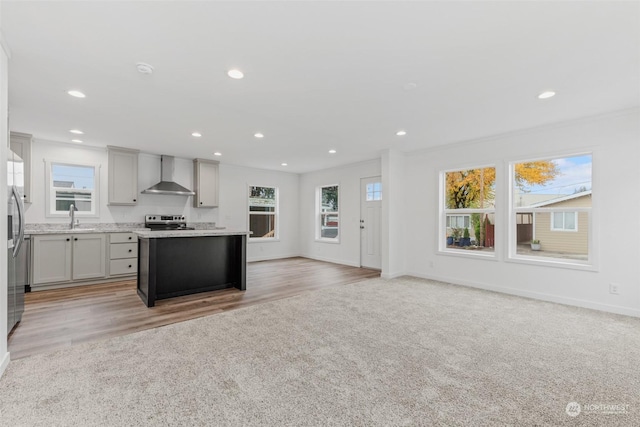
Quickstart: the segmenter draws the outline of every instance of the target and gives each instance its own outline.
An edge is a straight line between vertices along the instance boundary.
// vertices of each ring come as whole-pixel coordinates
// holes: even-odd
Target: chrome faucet
[[[70,204],[69,209],[69,216],[71,217],[70,228],[71,229],[75,229],[76,224],[75,221],[75,211],[77,211],[78,210],[76,206],[74,204]]]

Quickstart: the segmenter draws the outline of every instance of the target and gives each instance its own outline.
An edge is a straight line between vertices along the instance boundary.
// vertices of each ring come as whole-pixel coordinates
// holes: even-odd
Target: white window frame
[[[561,211],[552,211],[550,215],[552,216],[550,220],[550,231],[567,232],[578,232],[578,211],[571,211],[563,210]],[[565,227],[567,214],[572,214],[574,218],[574,222],[575,226],[572,230]],[[559,228],[555,228],[555,214],[562,213],[563,215],[563,227]]]
[[[595,233],[594,216],[596,200],[592,195],[592,207],[571,207],[545,208],[515,207],[514,199],[515,165],[519,163],[550,160],[590,155],[592,160],[591,181],[592,192],[596,186],[594,182],[596,173],[594,164],[596,155],[592,150],[585,152],[570,152],[552,153],[548,155],[534,158],[530,157],[509,161],[508,166],[508,208],[509,212],[508,243],[508,254],[507,261],[526,264],[539,265],[580,270],[597,271],[597,256],[594,243]],[[576,232],[578,227],[579,212],[587,212],[587,229],[588,253],[586,261],[542,256],[529,256],[517,253],[517,235],[516,214],[521,213],[533,213],[534,217],[533,225],[535,228],[535,213],[549,212],[551,216],[553,212],[574,212],[576,216]],[[571,232],[574,230],[552,230],[562,232]],[[553,228],[553,218],[550,218],[551,226]],[[534,239],[538,238],[534,235]]]
[[[492,214],[497,219],[496,204],[498,204],[499,193],[496,191],[494,206],[490,208],[466,208],[452,209],[446,208],[446,174],[463,170],[494,168],[496,172],[496,176],[495,185],[498,186],[499,177],[497,165],[493,164],[486,165],[476,165],[465,167],[458,167],[440,171],[439,176],[439,212],[440,210],[438,229],[438,252],[442,254],[486,259],[497,260],[498,248],[494,247],[492,251],[480,251],[456,249],[448,248],[446,244],[447,234],[447,226],[446,219],[448,215],[458,216],[469,215],[469,229],[471,226],[471,214],[478,213],[483,216],[486,214]],[[496,233],[497,235],[497,227],[494,223]],[[493,238],[496,242],[498,238]]]
[[[316,193],[315,236],[315,240],[319,242],[339,244],[341,235],[341,217],[339,212],[342,204],[341,195],[341,187],[339,183],[329,184],[316,187]],[[322,189],[329,187],[338,187],[338,211],[334,212],[326,212],[322,211]],[[338,219],[337,234],[335,238],[321,237],[321,219],[323,215],[337,216]]]
[[[75,217],[99,217],[100,168],[101,164],[85,163],[81,163],[53,160],[45,160],[46,176],[46,185],[45,189],[46,205],[46,217],[66,217],[69,215],[68,211],[56,211],[56,190],[70,190],[66,188],[57,188],[53,186],[53,175],[52,171],[53,165],[73,166],[78,167],[93,168],[94,172],[94,190],[74,189],[91,195],[91,211],[75,211]]]
[[[250,229],[251,223],[250,221],[251,215],[270,215],[274,216],[274,223],[275,231],[273,237],[263,237],[250,235],[248,241],[249,243],[254,242],[260,242],[279,241],[279,233],[280,229],[279,224],[279,220],[280,216],[279,211],[279,188],[274,186],[266,185],[247,185],[247,210],[248,214],[247,219],[247,229]],[[273,188],[275,191],[275,196],[276,206],[274,212],[270,212],[250,211],[250,190],[252,187]]]

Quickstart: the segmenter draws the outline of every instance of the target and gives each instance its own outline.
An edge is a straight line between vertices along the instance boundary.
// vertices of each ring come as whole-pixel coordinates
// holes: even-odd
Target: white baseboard
[[[253,262],[264,261],[280,259],[292,258],[297,257],[301,257],[301,255],[296,253],[297,254],[288,254],[271,256],[255,257],[247,258],[247,262]]]
[[[9,364],[10,360],[10,353],[8,352],[6,352],[0,363],[0,376],[1,378]]]
[[[456,280],[449,277],[441,277],[434,275],[427,275],[408,271],[407,275],[427,279],[439,281],[457,285],[465,286],[497,292],[539,300],[590,309],[624,315],[635,317],[640,317],[640,310],[620,306],[597,303],[590,301],[573,298],[564,297],[555,295],[513,288],[491,285],[484,283],[462,280]]]
[[[303,254],[299,256],[306,258],[321,261],[350,266],[355,267],[361,267],[359,262],[350,262],[342,260],[329,258],[320,257]]]
[[[393,279],[406,275],[406,274],[402,272],[390,273],[386,273],[382,272],[380,277],[383,279],[388,279],[386,280]]]

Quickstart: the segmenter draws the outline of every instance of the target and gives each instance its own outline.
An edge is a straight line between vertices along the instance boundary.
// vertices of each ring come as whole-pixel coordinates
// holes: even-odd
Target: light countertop
[[[44,235],[67,234],[80,234],[103,233],[122,233],[133,232],[139,230],[148,230],[143,228],[121,228],[117,227],[109,228],[84,228],[68,229],[70,228],[62,229],[31,229],[27,227],[25,230],[25,235]]]
[[[144,229],[142,230],[134,230],[134,233],[141,238],[161,238],[184,237],[193,237],[216,236],[243,235],[250,235],[251,231],[241,230],[217,229],[184,230],[162,230],[152,231],[148,229]]]

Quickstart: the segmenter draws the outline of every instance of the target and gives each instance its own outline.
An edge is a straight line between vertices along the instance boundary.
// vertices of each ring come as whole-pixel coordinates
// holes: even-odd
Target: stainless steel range
[[[152,214],[145,216],[145,227],[151,229],[152,231],[181,230],[194,230],[194,227],[188,227],[184,215],[158,215]]]

